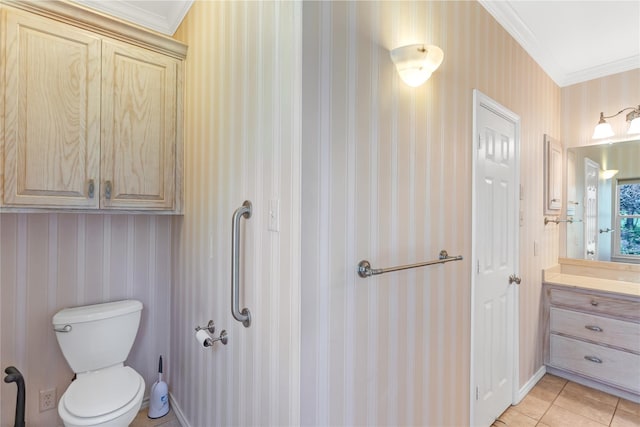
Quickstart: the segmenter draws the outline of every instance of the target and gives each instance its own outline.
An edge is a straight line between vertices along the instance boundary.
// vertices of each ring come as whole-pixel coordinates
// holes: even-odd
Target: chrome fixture
[[[420,267],[437,264],[441,264],[452,261],[456,261],[464,259],[461,255],[457,256],[449,256],[446,250],[441,250],[438,259],[436,260],[426,262],[407,265],[388,268],[373,269],[369,261],[365,260],[359,262],[357,272],[360,277],[364,278],[385,273]]]
[[[245,327],[249,327],[251,323],[251,314],[248,308],[244,308],[240,312],[239,303],[239,260],[240,254],[239,243],[240,239],[239,232],[240,227],[239,225],[241,217],[250,218],[252,211],[252,206],[251,202],[247,200],[234,212],[232,220],[232,246],[231,269],[231,309],[233,317],[238,321],[242,323]]]
[[[561,219],[557,218],[551,219],[545,216],[544,220],[544,224],[546,225],[550,223],[554,223],[557,224],[562,223],[566,223],[581,222],[581,220],[577,220],[571,217],[570,217],[566,219]]]
[[[226,330],[222,330],[218,338],[209,337],[204,340],[203,347],[211,347],[215,342],[220,341],[225,346],[228,342],[228,335]],[[209,320],[209,321],[206,327],[198,326],[195,329],[196,332],[203,330],[207,331],[211,335],[215,333],[215,326],[213,320]]]
[[[636,134],[640,133],[640,105],[637,107],[628,107],[621,110],[615,114],[610,116],[604,116],[603,112],[600,113],[600,118],[599,122],[595,128],[592,138],[595,139],[601,139],[614,136],[613,130],[610,124],[605,119],[613,118],[628,110],[633,110],[626,114],[626,121],[630,122],[627,134]]]
[[[509,277],[509,284],[513,284],[514,283],[518,285],[521,283],[521,279],[518,275],[514,274],[511,274]]]
[[[595,356],[585,355],[584,358],[585,359],[591,362],[597,363],[599,364],[603,363],[601,359]]]
[[[210,333],[212,334],[215,333],[215,328],[214,321],[210,319],[207,325],[208,326],[198,326],[195,328],[196,332],[200,330],[206,330]]]
[[[434,45],[415,44],[395,48],[390,51],[391,58],[402,80],[408,85],[414,87],[418,87],[428,80],[434,71],[439,67],[443,60],[444,55],[442,49]]]
[[[610,233],[615,231],[615,229],[612,229],[608,227],[605,229],[599,229],[599,233],[601,234],[606,233]]]

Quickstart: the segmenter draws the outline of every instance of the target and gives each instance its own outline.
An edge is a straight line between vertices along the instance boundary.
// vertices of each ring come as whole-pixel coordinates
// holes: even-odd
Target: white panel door
[[[598,186],[599,172],[600,168],[599,164],[588,158],[585,158],[585,172],[584,219],[584,259],[595,260],[598,258]]]
[[[518,265],[518,146],[519,118],[512,113],[478,92],[474,92],[476,100],[475,106],[474,205],[473,257],[472,302],[472,379],[471,387],[472,401],[472,425],[489,426],[512,403],[516,362],[515,335],[517,329],[516,284],[511,282],[515,279]]]

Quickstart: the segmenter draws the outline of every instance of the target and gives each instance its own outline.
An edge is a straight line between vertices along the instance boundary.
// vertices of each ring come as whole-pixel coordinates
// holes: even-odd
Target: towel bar
[[[452,261],[458,261],[463,259],[462,255],[454,256],[449,256],[446,250],[441,250],[438,259],[421,263],[407,265],[394,267],[377,269],[373,269],[368,260],[362,260],[358,265],[358,275],[363,278],[364,278],[385,273],[420,267],[437,264],[441,264]]]

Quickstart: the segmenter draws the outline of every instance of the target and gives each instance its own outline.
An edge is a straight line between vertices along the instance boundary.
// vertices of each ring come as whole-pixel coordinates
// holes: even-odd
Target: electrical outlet
[[[41,390],[39,393],[39,411],[41,412],[56,408],[56,388],[51,388],[53,389]]]

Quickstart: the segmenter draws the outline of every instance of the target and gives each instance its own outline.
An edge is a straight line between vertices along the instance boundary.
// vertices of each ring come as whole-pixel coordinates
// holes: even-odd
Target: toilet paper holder
[[[210,337],[204,340],[203,347],[211,347],[217,341],[221,341],[224,346],[228,343],[228,335],[226,330],[222,330],[217,338],[213,337]],[[196,326],[195,330],[197,334],[197,332],[201,330],[206,330],[212,336],[215,332],[215,325],[213,320],[209,320],[207,326]]]

